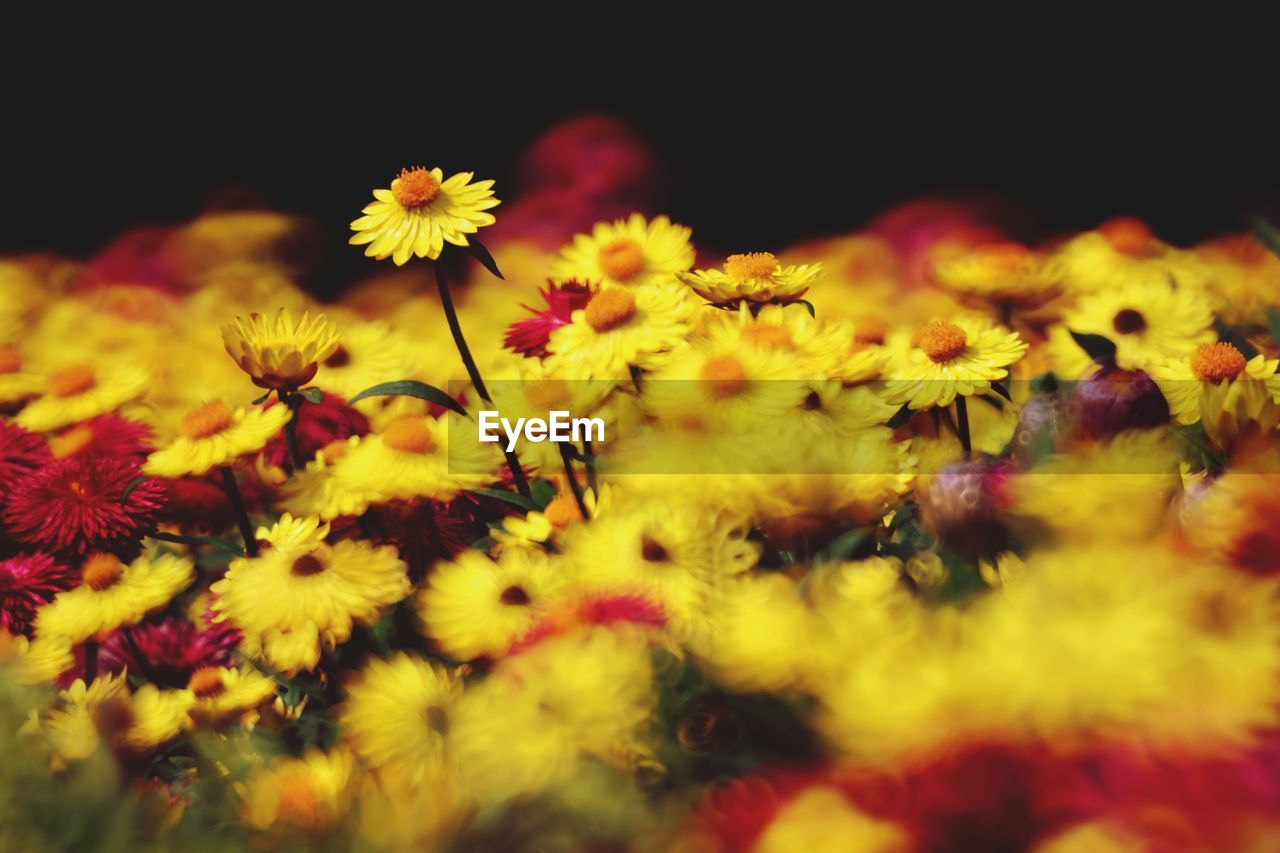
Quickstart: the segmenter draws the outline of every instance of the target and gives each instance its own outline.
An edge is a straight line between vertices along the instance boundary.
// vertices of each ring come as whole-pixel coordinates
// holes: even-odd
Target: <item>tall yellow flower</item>
[[[434,260],[440,256],[445,242],[460,246],[468,246],[467,235],[495,222],[493,215],[485,212],[501,203],[492,194],[493,180],[485,180],[472,183],[473,173],[458,173],[445,180],[441,169],[417,167],[402,170],[387,189],[374,189],[375,201],[362,208],[363,215],[352,222],[351,227],[356,233],[348,241],[353,245],[366,245],[365,255],[380,260],[391,257],[396,265],[403,265],[412,256]]]
[[[886,371],[885,397],[889,402],[917,409],[948,406],[959,396],[978,394],[990,389],[992,383],[1008,376],[1007,367],[1017,361],[1027,351],[1027,345],[1014,333],[958,317],[956,322],[938,320],[929,323],[918,332],[906,363],[890,366]]]
[[[664,215],[647,222],[641,214],[633,213],[628,219],[597,223],[590,235],[580,233],[562,251],[551,267],[551,277],[562,280],[575,279],[599,284],[603,288],[630,287],[671,282],[677,273],[688,270],[694,262],[694,248],[689,240],[692,231],[684,226],[674,224]]]
[[[315,375],[321,363],[333,355],[339,344],[337,327],[323,315],[312,316],[305,311],[300,319],[284,309],[279,309],[271,319],[254,312],[247,320],[237,317],[235,321],[223,327],[222,335],[226,351],[258,387],[274,390],[293,390],[310,381]]]

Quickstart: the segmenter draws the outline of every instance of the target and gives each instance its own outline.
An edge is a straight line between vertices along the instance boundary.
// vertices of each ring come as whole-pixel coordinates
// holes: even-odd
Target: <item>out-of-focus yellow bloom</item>
[[[963,249],[939,252],[933,259],[933,275],[940,285],[961,295],[997,304],[1032,306],[1042,303],[1057,293],[1058,283],[1044,256],[1018,243],[1004,242],[981,244]]]
[[[418,610],[427,634],[447,656],[460,660],[469,660],[483,656],[500,656],[532,625],[537,613],[555,593],[567,584],[563,566],[551,565],[545,552],[528,549],[507,549],[494,561],[478,551],[465,551],[449,562],[436,565],[429,576],[427,588],[418,597]]]
[[[354,624],[372,624],[382,608],[406,597],[410,590],[406,567],[390,546],[375,547],[361,540],[344,540],[333,545],[321,544],[308,551],[272,549],[255,558],[233,560],[224,578],[213,584],[215,621],[229,621],[244,633],[243,649],[247,655],[263,659],[274,668],[291,675],[317,665],[322,650],[349,640]]]
[[[250,667],[223,667],[210,666],[198,668],[191,676],[186,689],[192,696],[190,714],[203,723],[217,723],[253,710],[265,704],[275,695],[277,686],[275,680]]]
[[[822,263],[782,266],[774,254],[767,252],[729,255],[722,270],[712,269],[676,273],[679,280],[688,286],[702,298],[715,305],[731,305],[746,301],[757,303],[785,303],[799,300],[822,273]]]
[[[546,366],[550,375],[572,380],[601,379],[627,379],[629,368],[652,369],[659,366],[684,343],[693,325],[696,307],[687,292],[675,285],[654,285],[628,290],[608,290],[595,294],[585,308],[574,311],[571,322],[554,330],[548,340]]]
[[[427,662],[404,653],[398,653],[387,660],[372,658],[347,689],[347,697],[338,713],[344,736],[358,755],[371,767],[401,783],[411,786],[430,778],[437,778],[449,764],[446,742],[453,706],[462,692],[462,680],[437,664]]]
[[[1048,270],[1068,293],[1093,293],[1133,287],[1153,287],[1168,284],[1172,278],[1179,288],[1202,289],[1210,273],[1208,266],[1193,253],[1176,249],[1158,240],[1144,223],[1132,218],[1122,217],[1103,223],[1098,229],[1075,236],[1057,248],[1048,261]]]
[[[496,543],[495,549],[499,551],[510,548],[537,548],[547,544],[555,546],[561,533],[584,519],[575,499],[571,494],[557,494],[542,511],[530,511],[524,517],[508,516],[502,520],[501,526],[491,528],[490,535]],[[601,483],[598,491],[590,488],[584,489],[584,501],[590,518],[594,518],[607,511],[614,501],[616,492],[609,483]]]
[[[628,219],[597,223],[590,235],[578,233],[553,262],[551,268],[551,277],[561,280],[574,279],[595,284],[605,288],[632,287],[673,282],[676,274],[690,269],[694,261],[694,248],[690,242],[691,229],[674,224],[665,216],[659,216],[648,223],[640,213],[633,213]]]
[[[885,398],[891,403],[908,405],[911,409],[949,406],[958,396],[969,396],[990,390],[992,382],[1008,377],[1008,367],[1022,357],[1028,347],[1017,334],[995,327],[982,325],[964,318],[957,318],[957,322],[934,320],[919,330],[907,361],[893,364],[886,368]]]
[[[330,525],[315,517],[295,517],[286,511],[270,528],[259,527],[255,535],[259,542],[265,543],[277,552],[291,554],[307,553],[319,547],[329,535]]]
[[[333,355],[340,343],[336,326],[323,315],[313,316],[305,311],[299,319],[283,308],[271,318],[252,312],[247,320],[239,317],[221,330],[226,351],[257,386],[273,390],[288,390],[300,387],[313,379],[321,363]]]
[[[1116,344],[1115,364],[1124,369],[1144,369],[1168,359],[1189,356],[1197,346],[1213,341],[1212,314],[1208,301],[1201,292],[1163,280],[1140,283],[1129,283],[1082,297],[1077,305],[1065,313],[1063,324],[1073,332],[1102,335]]]
[[[259,830],[300,831],[317,838],[331,830],[345,817],[354,796],[358,782],[356,763],[350,752],[340,747],[326,753],[311,747],[300,758],[278,757],[269,766],[256,769],[240,789],[243,818],[247,824]]]
[[[148,457],[143,470],[148,474],[172,478],[191,475],[203,475],[213,469],[227,465],[241,456],[261,450],[289,421],[292,413],[283,405],[233,409],[222,400],[212,400],[188,411],[180,423],[181,435],[166,447],[154,452]]]
[[[117,409],[124,404],[139,398],[146,392],[150,377],[144,368],[115,363],[94,365],[80,363],[62,367],[49,374],[44,387],[44,394],[24,407],[14,418],[15,422],[27,429],[38,432],[50,432]]]
[[[318,387],[336,394],[345,400],[376,384],[387,381],[388,377],[405,378],[414,373],[414,345],[401,331],[391,328],[385,321],[372,322],[344,322],[339,324],[340,345],[323,361],[315,382]]]
[[[79,643],[120,627],[135,624],[149,613],[163,607],[179,592],[187,587],[194,578],[194,563],[190,557],[166,554],[151,559],[142,555],[126,566],[115,555],[96,553],[88,556],[82,565],[83,584],[60,594],[38,611],[35,623],[38,636],[58,635]]]
[[[496,221],[493,215],[485,212],[501,203],[492,195],[493,180],[471,181],[475,173],[458,173],[445,180],[441,169],[417,167],[402,170],[387,189],[373,190],[375,200],[361,209],[364,215],[351,222],[351,228],[356,232],[348,241],[353,245],[366,245],[365,255],[381,260],[391,257],[396,265],[403,265],[412,256],[434,260],[440,256],[445,242],[463,247],[469,245],[467,236]]]
[[[13,344],[3,343],[0,347],[0,403],[14,403],[39,394],[44,385],[39,375],[29,369],[19,348]]]

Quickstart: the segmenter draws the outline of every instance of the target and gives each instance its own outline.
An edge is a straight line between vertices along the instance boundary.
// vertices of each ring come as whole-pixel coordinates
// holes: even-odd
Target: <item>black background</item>
[[[513,198],[517,157],[539,134],[560,120],[589,112],[623,117],[649,139],[668,176],[665,210],[694,229],[698,243],[727,251],[782,246],[799,238],[853,230],[893,204],[927,195],[992,196],[1014,203],[1010,228],[1028,241],[1092,226],[1111,215],[1132,214],[1147,220],[1159,235],[1179,245],[1245,227],[1250,214],[1280,214],[1280,104],[1272,86],[1253,69],[1215,67],[1216,74],[1171,61],[1123,70],[1095,66],[1087,56],[1049,82],[1031,73],[1037,52],[973,69],[968,61],[944,56],[930,66],[900,58],[857,67],[840,63],[793,67],[793,74],[645,67],[621,81],[596,60],[562,61],[551,76],[515,61],[447,92],[429,85],[431,71],[383,70],[350,45],[346,51],[260,67],[255,55],[211,65],[146,55],[100,65],[66,85],[10,86],[0,179],[3,202],[0,254],[41,249],[84,258],[131,225],[181,223],[211,203],[262,205],[312,215],[333,238],[321,285],[326,290],[362,270],[358,252],[345,246],[346,226],[370,195],[403,165],[425,161],[498,179],[499,197]]]

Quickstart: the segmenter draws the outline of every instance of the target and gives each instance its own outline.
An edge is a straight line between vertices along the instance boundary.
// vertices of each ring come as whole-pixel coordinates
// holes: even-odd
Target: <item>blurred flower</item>
[[[364,215],[351,222],[351,229],[357,232],[348,241],[353,245],[367,245],[365,255],[380,260],[391,257],[396,265],[403,265],[412,256],[434,260],[440,256],[445,242],[460,246],[468,246],[467,234],[475,234],[479,228],[494,223],[495,217],[486,211],[501,203],[492,194],[493,180],[472,183],[473,173],[458,173],[445,180],[441,169],[416,168],[402,170],[389,189],[374,189],[375,200],[362,209]]]
[[[551,274],[554,279],[599,283],[602,288],[634,287],[669,283],[676,273],[689,270],[694,261],[694,249],[689,240],[691,233],[689,228],[674,224],[664,215],[647,222],[641,214],[633,213],[628,219],[597,223],[590,235],[578,233],[552,263]]]
[[[369,419],[361,412],[344,404],[344,399],[326,391],[319,402],[307,404],[299,408],[295,416],[296,435],[300,454],[304,460],[311,460],[320,449],[332,443],[344,440],[351,436],[362,436],[370,431]],[[275,468],[283,468],[289,458],[286,439],[281,432],[268,441],[262,455],[264,463]],[[268,409],[282,404],[274,399],[266,403]]]
[[[235,629],[224,624],[198,626],[189,620],[170,616],[115,631],[102,640],[99,655],[99,666],[103,671],[115,673],[126,671],[165,688],[180,688],[186,686],[196,671],[202,668],[228,667],[234,661],[239,635]]]
[[[193,561],[187,557],[164,555],[155,558],[139,557],[127,565],[112,554],[94,553],[86,557],[80,569],[82,584],[57,596],[37,613],[34,625],[38,635],[50,634],[64,636],[76,643],[97,638],[102,634],[119,627],[136,624],[149,613],[161,609],[179,592],[187,587],[194,578]]]
[[[53,458],[48,446],[42,438],[9,421],[0,421],[0,500],[26,475],[50,462]]]
[[[1169,407],[1157,384],[1144,372],[1103,367],[1075,384],[1068,399],[1067,406],[1073,429],[1087,437],[1098,438],[1113,435],[1132,429],[1151,429],[1169,422]]]
[[[261,450],[273,436],[279,433],[292,414],[285,406],[242,408],[233,409],[222,400],[212,400],[190,410],[183,416],[180,427],[182,434],[167,446],[152,453],[142,468],[146,473],[170,478],[206,474],[212,469],[226,466],[240,456]]]
[[[628,290],[607,290],[594,294],[584,309],[574,311],[571,322],[552,331],[548,340],[546,362],[549,372],[567,379],[626,378],[629,367],[648,369],[659,365],[683,343],[691,329],[695,308],[684,290],[674,285],[656,285]]]
[[[118,458],[133,457],[140,463],[153,448],[155,435],[154,430],[150,425],[114,414],[103,414],[69,428],[49,440],[49,447],[55,459],[62,459],[74,456],[89,456],[98,455]]]
[[[58,593],[69,589],[80,579],[75,571],[46,554],[19,555],[0,561],[0,631],[30,636],[35,610],[48,602]]]
[[[765,252],[729,255],[721,271],[714,269],[675,273],[677,278],[710,303],[722,306],[737,304],[745,300],[754,303],[774,303],[783,304],[799,300],[822,273],[822,264],[794,265],[783,267],[772,253]]]
[[[18,425],[37,432],[50,432],[112,411],[123,404],[142,397],[151,381],[148,372],[136,366],[125,366],[118,363],[93,365],[81,363],[65,367],[50,374],[47,379],[44,394],[24,407],[13,419]]]
[[[267,766],[255,769],[239,790],[243,804],[243,819],[255,829],[302,832],[317,838],[332,830],[349,808],[357,786],[356,765],[352,755],[346,749],[336,749],[327,753],[311,747],[299,758],[279,756]]]
[[[1063,322],[1073,332],[1100,335],[1112,341],[1116,345],[1115,364],[1123,369],[1143,369],[1169,358],[1190,355],[1197,345],[1213,341],[1212,315],[1207,299],[1195,290],[1166,281],[1159,282],[1131,283],[1083,296],[1075,308],[1066,311]]]
[[[280,309],[272,319],[253,312],[247,321],[240,317],[222,328],[222,337],[227,352],[257,386],[272,390],[293,390],[305,384],[315,376],[320,364],[333,355],[339,345],[338,329],[323,315],[313,317],[305,311],[299,319],[285,309]]]

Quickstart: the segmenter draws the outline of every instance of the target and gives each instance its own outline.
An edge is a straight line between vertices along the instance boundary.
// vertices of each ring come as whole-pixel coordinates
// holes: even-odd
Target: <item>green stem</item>
[[[590,515],[586,505],[583,493],[572,466],[572,461],[568,444],[562,442],[558,446],[569,485],[583,519],[588,520]]]
[[[432,264],[439,294],[449,327],[457,349],[467,371],[470,381],[483,401],[491,404],[491,399],[463,334],[444,271],[438,262]],[[512,475],[513,481],[519,493],[526,498],[532,498],[531,489],[516,454],[512,451],[504,449],[504,456]]]
[[[258,557],[258,546],[254,530],[248,514],[232,468],[228,466],[221,469],[221,475],[224,490],[231,502],[244,544],[244,551],[250,557]]]
[[[956,400],[956,406],[959,438],[966,460],[971,458],[972,452],[970,433],[970,426],[965,396],[957,395]]]

